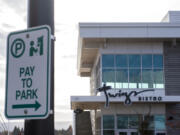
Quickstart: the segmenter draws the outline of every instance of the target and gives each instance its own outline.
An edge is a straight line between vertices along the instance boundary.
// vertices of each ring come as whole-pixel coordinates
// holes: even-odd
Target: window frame
[[[143,88],[143,86],[142,73],[143,69],[151,69],[149,68],[143,68],[142,60],[142,56],[145,55],[152,55],[152,69],[151,67],[152,73],[152,78],[153,89],[161,89],[165,89],[165,79],[164,62],[164,58],[163,54],[159,53],[147,53],[139,54],[135,53],[129,54],[130,53],[125,54],[121,54],[115,53],[117,54],[107,53],[102,53],[100,56],[100,85],[104,84],[103,83],[103,76],[102,78],[103,72],[102,74],[103,69],[114,69],[115,76],[114,83],[113,81],[114,85],[113,83],[115,90],[116,88],[116,84],[118,83],[116,75],[118,75],[115,73],[119,70],[117,69],[127,69],[128,75],[127,77],[128,81],[128,88],[124,88],[122,87],[119,89],[133,89],[131,88],[130,88],[129,83],[130,85],[130,81],[129,70],[130,70],[129,63],[129,55],[140,55],[140,87],[138,88],[132,88],[135,89],[152,89],[152,88]],[[108,67],[110,68],[105,67],[105,68],[102,67],[102,63],[103,55],[114,55],[114,66],[113,68],[111,67],[112,68]],[[119,55],[126,55],[128,60],[128,63],[127,61],[128,67],[126,68],[121,68],[116,66],[116,56],[118,56]],[[158,70],[158,69],[163,71],[162,78],[163,84],[162,82],[162,87],[158,88],[157,88],[157,84],[155,84],[154,75],[154,70]],[[154,68],[153,63],[154,55],[161,55],[162,57],[162,68]],[[137,69],[135,68],[130,68],[133,69]]]
[[[139,117],[139,114],[101,114],[101,135],[103,135],[104,130],[109,131],[113,130],[114,132],[114,134],[120,131],[121,129],[121,131],[126,130],[134,130],[134,131],[138,130],[138,126],[136,130],[136,128],[130,128],[129,120],[130,116],[135,116]],[[103,128],[103,116],[113,116],[114,118],[114,128],[106,129]],[[122,129],[118,128],[118,116],[127,116],[128,118],[128,127],[127,129],[123,129],[122,127]],[[158,133],[164,133],[166,135],[167,133],[166,128],[166,126],[164,130],[157,130],[155,126],[155,116],[164,116],[166,118],[165,114],[155,114],[151,115],[153,119],[153,122],[152,120],[154,127],[153,129],[152,129],[154,133],[154,135],[156,135]],[[141,114],[143,115],[143,119],[144,119],[146,115]],[[138,121],[139,123],[139,120]],[[165,125],[165,122],[164,123]],[[139,132],[138,133],[139,135]]]
[[[114,135],[115,134],[116,128],[116,116],[113,114],[102,114],[101,117],[101,132],[102,130],[101,135],[104,135],[104,131],[114,131]],[[104,129],[104,123],[103,125],[104,120],[104,116],[113,116],[114,120],[114,128],[110,128]]]

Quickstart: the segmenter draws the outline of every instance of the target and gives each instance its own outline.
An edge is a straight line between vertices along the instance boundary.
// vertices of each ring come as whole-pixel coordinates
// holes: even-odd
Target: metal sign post
[[[25,135],[54,135],[54,42],[55,41],[51,40],[51,74],[50,81],[51,79],[50,96],[50,108],[51,112],[48,117],[47,119],[39,120],[26,120],[25,123]],[[54,35],[54,0],[28,0],[28,17],[27,15],[28,21],[28,27],[33,27],[43,25],[49,25],[51,29],[51,35]]]

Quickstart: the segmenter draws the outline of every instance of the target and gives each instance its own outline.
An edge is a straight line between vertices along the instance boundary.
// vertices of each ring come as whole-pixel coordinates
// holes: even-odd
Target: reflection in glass
[[[114,87],[119,88],[128,88],[128,70],[126,69],[117,69],[116,72],[116,86]]]
[[[105,67],[114,67],[114,55],[102,55],[102,65],[103,69]]]
[[[139,120],[138,117],[139,116],[131,115],[129,117],[129,128],[132,129],[137,129],[138,127]]]
[[[140,55],[129,55],[129,67],[132,68],[140,68],[141,66],[141,64]]]
[[[163,74],[163,70],[161,69],[154,69],[153,75],[154,81],[154,86],[152,87],[157,88],[164,88]]]
[[[117,128],[120,129],[127,129],[128,127],[128,116],[122,115],[123,116],[119,115],[117,117]]]
[[[144,115],[144,120],[148,122],[148,129],[146,130],[154,130],[154,117],[152,116],[146,115],[145,117]]]
[[[152,55],[142,55],[142,68],[152,68]]]
[[[141,88],[141,78],[140,69],[130,69],[129,72],[129,88]]]
[[[155,115],[155,129],[158,130],[165,130],[165,116],[163,115]]]
[[[104,115],[103,118],[103,129],[114,129],[114,116],[112,115]]]
[[[163,59],[163,55],[157,54],[154,55],[150,54],[136,55],[138,54],[124,55],[126,54],[119,55],[105,54],[107,55],[102,55],[102,75],[102,85],[105,83],[113,88],[164,88],[164,80]],[[97,75],[99,70],[97,70],[96,73]]]
[[[166,135],[166,133],[156,133],[156,135]]]
[[[153,80],[152,73],[152,69],[143,69],[142,72],[142,88],[153,88]]]
[[[103,69],[102,72],[102,81],[104,85],[104,83],[108,86],[112,86],[110,87],[114,88],[115,76],[115,71],[112,69]]]
[[[163,68],[163,56],[161,55],[153,55],[153,67],[156,68]]]
[[[114,135],[114,130],[103,130],[103,135]]]
[[[128,56],[126,55],[118,55],[114,56],[116,57],[116,67],[121,68],[127,68],[128,66]]]
[[[138,132],[131,132],[131,135],[138,135]]]
[[[119,135],[127,135],[127,132],[119,132]]]

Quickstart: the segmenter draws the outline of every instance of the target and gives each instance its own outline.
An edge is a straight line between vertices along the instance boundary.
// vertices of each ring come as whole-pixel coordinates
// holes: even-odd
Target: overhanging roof
[[[180,38],[180,23],[80,23],[79,26],[79,34],[78,55],[78,74],[81,76],[90,76],[91,71],[96,57],[98,53],[99,48],[102,47],[105,43],[106,39],[112,39],[127,40],[128,38],[128,41],[132,40],[145,40],[168,41],[174,39],[179,40]]]
[[[92,110],[96,109],[100,109],[101,106],[105,104],[105,96],[71,96],[71,109],[75,110],[75,109]],[[163,96],[162,99],[162,101],[138,101],[138,98],[136,97],[132,97],[131,100],[133,103],[179,103],[180,101],[180,97],[178,96]],[[109,99],[110,103],[121,103],[123,104],[125,100],[125,98],[123,97],[121,98],[116,98],[112,99],[112,98]]]
[[[80,23],[79,25],[80,29],[79,34],[80,38],[171,38],[180,37],[180,23]]]

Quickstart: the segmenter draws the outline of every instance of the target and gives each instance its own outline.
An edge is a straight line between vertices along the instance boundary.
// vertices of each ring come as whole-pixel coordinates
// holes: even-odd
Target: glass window
[[[138,135],[138,132],[131,132],[131,134],[129,135]]]
[[[148,68],[152,69],[152,55],[142,55],[142,68]]]
[[[140,68],[141,66],[141,64],[140,55],[129,55],[129,67],[132,68]]]
[[[102,65],[103,69],[105,67],[114,67],[114,55],[103,55],[102,58]]]
[[[154,88],[164,88],[163,74],[163,69],[154,69],[153,73],[154,83]]]
[[[152,69],[143,69],[142,72],[142,88],[153,88],[153,80],[152,73]]]
[[[166,135],[166,133],[156,133],[156,135]]]
[[[110,87],[114,88],[115,80],[115,73],[114,69],[103,69],[102,72],[102,81],[104,85],[104,83],[108,86],[112,86]]]
[[[155,121],[155,129],[158,130],[165,130],[165,116],[163,115],[155,115],[155,119],[154,117]]]
[[[116,86],[114,87],[119,88],[128,88],[128,70],[126,69],[117,69],[116,72]]]
[[[144,131],[145,135],[154,135],[154,130],[146,130]]]
[[[120,129],[128,129],[128,116],[122,115],[118,115],[117,118],[117,128]]]
[[[128,66],[128,61],[127,57],[128,59],[127,55],[116,55],[116,67],[121,68],[127,68]]]
[[[142,70],[138,69],[130,69],[129,72],[129,88],[141,88],[141,75],[140,71]]]
[[[114,130],[103,130],[103,135],[114,135]]]
[[[111,86],[113,88],[160,88],[164,88],[164,79],[163,60],[163,55],[158,54],[152,55],[154,54],[147,54],[139,55],[135,54],[127,55],[119,55],[105,54],[107,55],[102,55],[102,75],[102,85],[106,83],[107,86]],[[97,68],[96,74],[99,74]],[[97,84],[100,85],[100,82],[99,84],[97,79]]]
[[[137,129],[138,127],[139,121],[138,116],[132,115],[133,116],[129,116],[129,128],[132,129]]]
[[[156,68],[163,68],[163,56],[161,55],[153,55],[153,67]]]
[[[147,130],[154,130],[154,117],[152,116],[144,116],[144,121],[148,123],[147,126],[148,124]]]
[[[127,132],[119,132],[119,135],[127,135]]]
[[[103,118],[103,129],[114,129],[114,116],[112,115],[104,115]]]

